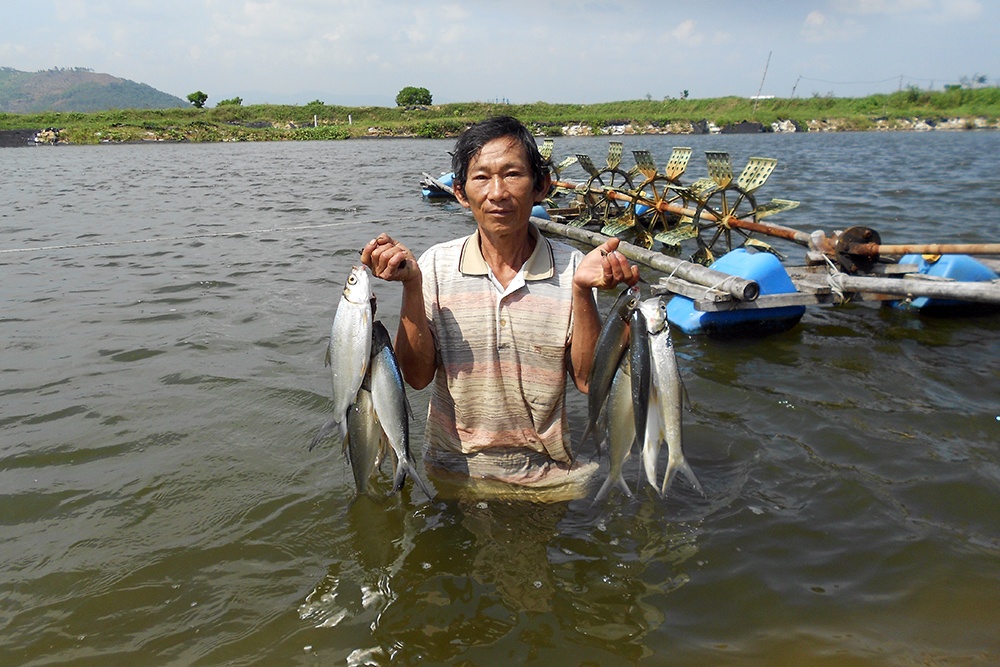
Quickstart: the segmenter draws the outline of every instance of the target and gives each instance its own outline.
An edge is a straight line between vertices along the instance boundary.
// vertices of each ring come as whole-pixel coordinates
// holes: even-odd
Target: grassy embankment
[[[987,125],[995,128],[1000,114],[1000,88],[963,89],[955,87],[945,91],[908,90],[892,94],[853,98],[821,97],[761,100],[754,111],[752,100],[737,97],[659,101],[643,100],[582,105],[537,103],[524,105],[502,105],[479,103],[458,103],[413,109],[377,107],[341,107],[316,103],[304,105],[225,105],[207,109],[119,110],[85,113],[0,114],[0,129],[58,128],[60,141],[82,144],[151,140],[211,142],[226,141],[338,139],[371,136],[415,136],[435,138],[454,136],[470,124],[500,112],[516,116],[542,134],[558,136],[566,125],[585,126],[594,134],[604,133],[609,126],[630,124],[635,131],[683,132],[693,122],[707,120],[719,126],[750,120],[766,124],[787,119],[806,127],[811,121],[821,120],[838,130],[903,129],[909,119],[943,120],[953,118],[965,119],[965,127],[976,127],[972,119],[984,119]]]

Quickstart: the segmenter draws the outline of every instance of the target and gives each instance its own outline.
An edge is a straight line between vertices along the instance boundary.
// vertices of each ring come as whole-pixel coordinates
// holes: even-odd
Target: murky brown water
[[[676,335],[680,365],[694,409],[685,415],[685,450],[709,497],[703,498],[681,479],[665,503],[643,492],[631,503],[616,495],[596,509],[584,501],[549,506],[496,502],[428,502],[408,484],[402,498],[353,502],[353,478],[337,447],[306,448],[329,410],[329,374],[323,366],[324,347],[343,281],[362,244],[383,229],[420,250],[471,231],[469,216],[455,205],[423,201],[416,186],[421,172],[446,169],[451,141],[355,141],[338,143],[65,147],[0,150],[0,330],[3,334],[0,381],[0,665],[240,665],[444,662],[578,664],[991,664],[1000,656],[1000,316],[949,321],[867,306],[813,308],[789,333],[760,340],[720,341]],[[673,144],[693,146],[692,177],[704,175],[703,150],[729,150],[737,170],[753,154],[781,160],[761,195],[803,200],[803,206],[774,220],[806,230],[873,225],[886,241],[996,241],[999,201],[995,165],[1000,133],[625,138],[626,150],[648,147],[663,164]],[[556,157],[584,151],[602,163],[607,139],[560,139]],[[394,331],[399,295],[396,286],[377,284],[380,317]],[[421,435],[427,395],[410,391]],[[586,401],[571,389],[571,414],[581,423]]]

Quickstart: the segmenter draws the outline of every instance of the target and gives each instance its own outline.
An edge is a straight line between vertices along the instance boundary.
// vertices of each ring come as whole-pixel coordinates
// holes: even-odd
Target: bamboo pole
[[[974,282],[942,281],[926,279],[877,278],[857,276],[841,273],[831,275],[831,282],[844,292],[868,292],[895,295],[912,298],[923,297],[995,304],[1000,304],[1000,282]]]
[[[654,269],[708,288],[712,288],[731,294],[734,298],[744,301],[754,301],[760,293],[759,284],[755,281],[728,274],[694,263],[672,257],[621,241],[617,250],[628,258]],[[533,216],[531,220],[539,229],[579,241],[596,248],[611,237]]]

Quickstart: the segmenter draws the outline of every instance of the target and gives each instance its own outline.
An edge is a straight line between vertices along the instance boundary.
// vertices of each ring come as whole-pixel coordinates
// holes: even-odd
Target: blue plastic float
[[[434,187],[425,186],[422,189],[423,196],[428,198],[447,197],[452,197],[452,194],[444,190]],[[453,187],[454,176],[455,176],[454,172],[449,172],[438,177],[436,180],[446,186]]]
[[[789,306],[716,312],[703,312],[695,310],[693,300],[676,294],[668,303],[667,312],[669,322],[689,335],[706,334],[724,336],[762,335],[775,333],[789,329],[797,324],[805,312],[805,306]],[[750,252],[741,248],[729,252],[710,266],[713,270],[755,281],[759,284],[761,296],[798,292],[780,260],[772,254],[763,252]]]
[[[919,254],[907,254],[899,260],[899,264],[915,264],[918,268],[917,273],[935,277],[944,278],[965,282],[985,282],[997,280],[1000,276],[979,261],[967,255],[958,254],[941,256],[935,261],[929,261]],[[894,302],[897,307],[918,309],[920,313],[946,315],[977,314],[995,312],[1000,309],[997,305],[927,297],[918,297],[911,300]]]

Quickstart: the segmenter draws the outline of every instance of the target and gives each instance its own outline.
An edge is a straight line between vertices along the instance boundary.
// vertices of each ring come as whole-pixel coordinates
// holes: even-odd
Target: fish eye
[[[358,281],[357,280],[356,276],[352,274],[353,275],[350,275],[347,281],[347,283],[352,285],[356,283]]]

